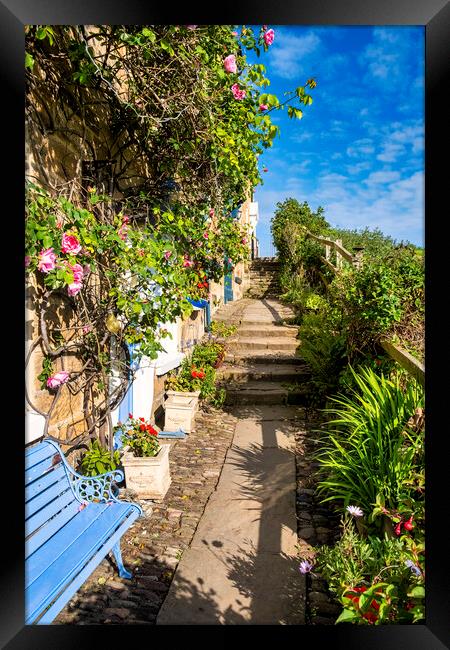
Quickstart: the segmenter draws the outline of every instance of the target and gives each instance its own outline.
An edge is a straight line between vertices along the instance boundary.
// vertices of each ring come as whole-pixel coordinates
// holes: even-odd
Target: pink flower
[[[92,327],[91,325],[87,325],[82,328],[83,333],[85,334],[89,333],[92,329]]]
[[[123,223],[119,229],[118,232],[119,237],[124,241],[126,240],[127,235],[127,231],[128,229],[126,223]]]
[[[47,273],[54,269],[56,265],[55,265],[56,255],[53,251],[53,247],[47,249],[43,249],[39,254],[38,270]]]
[[[80,281],[76,281],[68,285],[68,292],[69,296],[74,296],[79,293],[82,287],[82,282]]]
[[[164,254],[165,259],[168,260],[169,260],[170,256],[172,255],[172,251],[165,251]]]
[[[27,255],[25,257],[25,267],[28,267],[29,266],[31,261],[31,257]]]
[[[67,382],[69,377],[69,373],[65,371],[59,371],[47,379],[47,387],[54,389]]]
[[[232,31],[231,34],[236,37],[238,36],[238,32],[236,31]]]
[[[264,33],[263,37],[265,42],[268,46],[272,44],[274,40],[274,30],[272,29],[270,29]]]
[[[130,217],[126,215],[123,215],[122,219],[122,223],[125,224],[129,223],[130,219]]]
[[[236,82],[231,88],[234,98],[239,100],[243,99],[246,95],[246,91],[242,89],[240,89],[238,84]]]
[[[68,235],[64,233],[62,237],[62,242],[61,249],[63,253],[69,253],[75,255],[81,251],[81,245],[76,237],[71,235]]]
[[[247,239],[245,237],[241,239],[241,243],[245,245],[247,243]]]
[[[209,235],[206,231],[205,233],[204,231],[203,236],[205,239],[208,239]]]
[[[264,111],[268,109],[268,105],[262,104],[260,104],[259,109],[260,111]]]
[[[195,263],[187,258],[186,257],[183,263],[183,267],[192,267],[194,264]]]
[[[81,282],[83,278],[84,274],[84,272],[83,267],[79,264],[77,263],[73,265],[69,265],[70,270],[73,272],[74,280],[76,282]]]
[[[209,211],[209,215],[212,219],[215,216],[215,212],[213,208],[212,207]]]
[[[230,54],[225,58],[223,63],[224,63],[225,70],[230,73],[236,73],[237,71],[237,67],[236,62],[235,55]]]

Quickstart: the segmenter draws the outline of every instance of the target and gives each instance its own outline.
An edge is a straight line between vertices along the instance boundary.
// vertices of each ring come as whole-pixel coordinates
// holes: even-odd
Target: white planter
[[[192,430],[194,425],[195,415],[198,409],[198,398],[201,391],[191,392],[166,391],[168,396],[164,404],[165,414],[165,420],[164,429],[167,431],[175,431],[181,428],[189,434]]]
[[[171,483],[169,464],[169,458],[170,444],[163,444],[155,457],[135,457],[131,449],[127,447],[122,457],[122,464],[124,469],[126,486],[127,488],[136,492],[138,497],[146,499],[161,500],[163,499]]]

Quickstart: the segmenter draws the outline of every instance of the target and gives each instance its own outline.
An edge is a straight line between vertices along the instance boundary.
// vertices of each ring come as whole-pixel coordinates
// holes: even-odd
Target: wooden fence
[[[331,240],[324,237],[318,236],[306,231],[306,236],[323,245],[325,249],[325,255],[321,258],[334,273],[339,272],[342,268],[344,259],[359,270],[363,264],[363,247],[355,248],[355,253],[351,253],[343,247],[341,240]],[[388,355],[396,361],[423,386],[425,385],[425,366],[404,349],[385,338],[381,338],[380,344]],[[335,250],[336,260],[335,266],[331,261],[331,250]]]

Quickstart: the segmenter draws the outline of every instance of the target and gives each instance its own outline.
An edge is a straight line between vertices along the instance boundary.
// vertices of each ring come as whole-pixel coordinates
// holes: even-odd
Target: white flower
[[[361,508],[360,508],[356,506],[347,506],[346,510],[353,516],[356,517],[362,517],[364,514]]]

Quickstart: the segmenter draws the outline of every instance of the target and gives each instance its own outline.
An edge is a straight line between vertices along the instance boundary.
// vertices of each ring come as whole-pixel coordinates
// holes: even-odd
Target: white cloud
[[[281,77],[287,79],[292,79],[306,73],[311,74],[307,66],[304,66],[304,58],[317,51],[321,44],[321,40],[317,35],[312,32],[299,36],[285,32],[281,41],[275,41],[271,48],[271,68],[272,72]]]
[[[352,146],[348,147],[346,151],[347,155],[351,157],[360,157],[366,155],[372,154],[375,150],[373,140],[369,138],[362,138],[355,141]]]
[[[374,183],[379,184],[389,183],[393,181],[399,180],[400,176],[400,173],[396,171],[381,170],[381,171],[372,172],[364,181],[365,183],[370,185]]]

